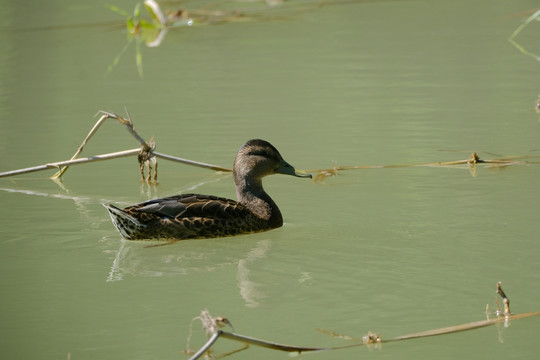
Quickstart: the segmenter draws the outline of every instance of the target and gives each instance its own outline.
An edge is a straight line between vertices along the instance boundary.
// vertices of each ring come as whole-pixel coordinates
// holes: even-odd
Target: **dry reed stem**
[[[74,160],[78,158],[79,154],[80,154],[90,138],[95,134],[101,125],[108,117],[104,115],[100,117],[100,118],[96,123],[77,150],[70,160]],[[61,177],[67,170],[69,166],[64,166],[56,173],[52,176],[50,177],[53,179],[57,179]]]
[[[348,345],[332,347],[305,347],[282,344],[255,338],[235,333],[228,332],[218,329],[215,325],[219,318],[212,318],[206,308],[198,318],[202,320],[208,334],[212,335],[204,346],[188,360],[196,360],[205,353],[209,352],[211,347],[217,340],[220,336],[228,339],[237,341],[247,344],[281,351],[301,353],[305,352],[318,351],[337,350],[366,345],[369,346],[374,344],[378,346],[383,343],[414,339],[441,335],[472,330],[501,323],[508,324],[510,320],[516,320],[529,317],[539,316],[540,312],[531,312],[520,314],[510,315],[509,300],[502,289],[500,281],[497,284],[497,294],[502,298],[505,305],[503,314],[496,313],[497,318],[478,321],[457,325],[435,329],[403,335],[384,341],[380,335],[370,331],[368,334],[362,337],[361,342]],[[320,330],[333,336],[337,334],[327,330]],[[339,335],[345,339],[355,339],[351,337]]]
[[[140,169],[143,180],[151,182],[152,164],[154,169],[153,182],[157,182],[157,164],[156,157],[193,166],[210,169],[215,171],[232,172],[232,169],[215,165],[194,161],[156,152],[154,151],[155,145],[152,138],[151,142],[146,142],[135,130],[126,108],[127,119],[113,113],[99,110],[98,114],[102,114],[96,123],[92,128],[70,160],[49,163],[37,166],[14,170],[0,173],[0,178],[18,175],[51,169],[61,169],[50,178],[57,181],[66,172],[69,166],[92,162],[136,155],[139,157]],[[142,148],[128,150],[82,158],[78,157],[81,153],[88,142],[104,122],[110,118],[115,119],[125,126],[129,133],[140,143]],[[148,168],[148,176],[145,177],[144,168]]]
[[[71,160],[77,159],[79,155],[82,151],[84,147],[90,139],[97,131],[102,124],[108,119],[110,118],[118,120],[121,124],[125,125],[128,132],[137,139],[142,146],[143,150],[148,152],[152,150],[152,147],[146,143],[146,141],[137,133],[133,127],[133,124],[130,118],[127,108],[126,109],[127,119],[121,117],[113,113],[108,112],[100,110],[96,115],[101,114],[103,115],[100,118],[96,123],[77,150],[75,154],[72,156]],[[58,172],[54,174],[51,178],[56,179],[60,178],[67,170],[69,166],[63,166]]]
[[[97,155],[85,158],[79,158],[71,160],[49,163],[42,165],[26,168],[9,171],[0,173],[0,178],[18,175],[28,173],[46,170],[51,169],[57,169],[63,167],[99,161],[112,159],[136,155],[140,152],[139,148],[112,153]]]
[[[105,111],[99,111],[98,114],[102,114],[70,160],[52,163],[0,173],[0,178],[56,168],[61,169],[50,178],[59,180],[69,166],[79,164],[101,160],[105,160],[138,154],[141,176],[144,181],[157,183],[157,162],[156,158],[160,158],[202,168],[225,172],[233,172],[230,168],[200,162],[181,158],[161,153],[155,151],[155,144],[153,140],[146,142],[135,130],[126,108],[127,118]],[[328,177],[337,176],[340,171],[348,170],[415,167],[440,167],[462,165],[467,165],[472,176],[476,176],[476,164],[488,164],[499,167],[513,165],[533,164],[538,162],[523,161],[523,159],[538,158],[538,156],[518,156],[486,160],[480,159],[476,152],[473,152],[469,159],[453,161],[415,164],[374,165],[368,166],[338,166],[335,162],[333,168],[305,170],[315,173],[313,182],[321,182]],[[87,143],[105,121],[110,118],[115,119],[125,126],[128,131],[141,145],[142,149],[127,150],[119,152],[99,155],[80,159],[78,157]],[[149,173],[145,176],[145,168]],[[152,179],[152,168],[154,172]]]
[[[333,168],[319,169],[307,169],[306,172],[314,173],[313,182],[321,182],[328,177],[337,176],[340,171],[366,169],[380,169],[416,167],[448,167],[460,165],[468,165],[468,168],[473,176],[476,176],[476,164],[488,164],[492,166],[501,166],[535,164],[539,162],[523,161],[523,159],[538,158],[538,156],[517,156],[495,159],[488,159],[486,160],[480,159],[477,153],[473,152],[469,159],[453,161],[424,163],[418,164],[400,164],[378,165],[370,165],[364,166],[360,165],[354,166],[338,166],[335,162]]]

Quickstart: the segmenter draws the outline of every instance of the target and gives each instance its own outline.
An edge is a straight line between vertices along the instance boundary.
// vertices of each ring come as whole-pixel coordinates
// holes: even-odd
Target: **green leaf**
[[[142,55],[139,43],[139,41],[137,41],[136,44],[136,62],[138,73],[141,79],[143,78],[143,70]]]
[[[144,5],[146,9],[155,21],[157,21],[160,25],[165,26],[167,21],[165,16],[162,11],[158,3],[154,0],[145,0]]]
[[[137,3],[134,9],[134,16],[135,18],[139,18],[140,16],[140,3]]]
[[[106,4],[105,2],[104,6],[110,10],[121,15],[122,16],[127,17],[129,16],[127,12],[121,9],[116,6],[110,4]]]

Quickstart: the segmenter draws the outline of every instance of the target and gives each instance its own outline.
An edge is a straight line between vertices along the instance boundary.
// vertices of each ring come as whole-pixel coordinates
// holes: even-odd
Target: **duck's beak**
[[[307,178],[312,178],[312,174],[306,172],[301,170],[296,170],[295,168],[294,175],[294,176],[298,177]]]
[[[290,175],[298,177],[307,178],[312,178],[311,174],[300,170],[296,170],[293,166],[289,164],[284,160],[282,159],[280,162],[279,166],[275,169],[275,173]]]

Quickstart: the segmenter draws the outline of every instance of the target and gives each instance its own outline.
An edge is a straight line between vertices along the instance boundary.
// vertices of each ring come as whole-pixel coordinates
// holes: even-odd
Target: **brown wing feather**
[[[174,238],[178,239],[218,237],[260,231],[268,229],[268,224],[254,214],[242,204],[230,199],[198,194],[184,194],[161,199],[151,200],[125,208],[124,211],[145,225],[136,238]]]

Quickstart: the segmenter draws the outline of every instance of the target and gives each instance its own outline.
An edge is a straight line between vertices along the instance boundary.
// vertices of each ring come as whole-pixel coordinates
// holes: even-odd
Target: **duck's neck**
[[[256,215],[261,218],[267,221],[271,227],[280,227],[283,223],[283,219],[280,211],[277,205],[263,189],[261,178],[241,178],[235,174],[235,180],[237,196],[238,201],[244,205]]]

